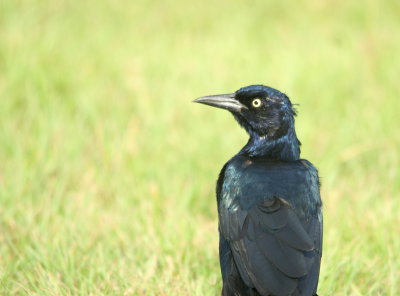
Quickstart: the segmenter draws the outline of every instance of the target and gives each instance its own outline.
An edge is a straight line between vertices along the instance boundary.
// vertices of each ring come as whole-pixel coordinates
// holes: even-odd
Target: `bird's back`
[[[274,295],[315,295],[317,286],[322,246],[322,227],[321,204],[317,171],[311,163],[305,160],[288,161],[274,160],[263,158],[252,158],[241,155],[237,155],[226,164],[221,172],[217,186],[217,195],[219,218],[220,240],[220,258],[224,284],[223,294],[228,295]]]

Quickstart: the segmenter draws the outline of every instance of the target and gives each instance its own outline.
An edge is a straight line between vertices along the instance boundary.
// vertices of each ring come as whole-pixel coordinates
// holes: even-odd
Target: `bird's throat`
[[[262,157],[290,161],[296,160],[300,158],[300,143],[295,133],[294,129],[290,129],[288,133],[282,137],[275,139],[270,139],[266,136],[262,136],[251,134],[248,142],[242,149],[238,154],[243,154],[252,157]]]

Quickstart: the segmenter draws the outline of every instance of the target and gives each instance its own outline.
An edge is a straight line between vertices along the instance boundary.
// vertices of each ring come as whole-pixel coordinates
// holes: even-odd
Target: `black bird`
[[[278,296],[297,295],[308,296],[317,295],[317,290],[322,250],[322,215],[318,173],[316,168],[308,161],[300,158],[300,142],[296,135],[294,124],[295,111],[288,97],[283,93],[273,88],[261,85],[252,85],[240,89],[231,94],[215,95],[198,98],[194,102],[200,103],[228,110],[250,136],[248,143],[231,159],[223,167],[219,175],[216,191],[218,208],[220,243],[219,249],[221,270],[223,282],[222,295],[226,296],[237,295],[274,295]]]

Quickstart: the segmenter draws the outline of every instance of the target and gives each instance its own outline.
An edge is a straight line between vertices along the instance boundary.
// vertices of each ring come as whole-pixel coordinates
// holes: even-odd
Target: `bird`
[[[295,118],[297,111],[287,95],[271,87],[263,85],[250,85],[228,94],[204,96],[194,100],[194,102],[228,110],[249,135],[248,143],[225,164],[219,174],[216,187],[219,239],[219,256],[222,279],[222,296],[290,296],[317,296],[322,250],[323,220],[319,178],[317,169],[310,161],[300,158],[300,142],[297,137],[295,129]]]

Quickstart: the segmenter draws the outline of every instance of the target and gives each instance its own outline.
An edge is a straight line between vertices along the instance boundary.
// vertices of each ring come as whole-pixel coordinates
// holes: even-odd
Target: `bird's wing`
[[[261,295],[290,295],[295,292],[302,293],[298,290],[300,281],[312,271],[316,260],[318,260],[318,271],[320,258],[317,252],[318,244],[315,238],[318,234],[319,224],[318,220],[301,222],[291,205],[281,198],[274,198],[273,200],[265,201],[255,205],[248,210],[237,209],[234,211],[224,208],[220,212],[220,230],[223,236],[229,241],[235,262],[243,281],[250,287],[256,288]]]

